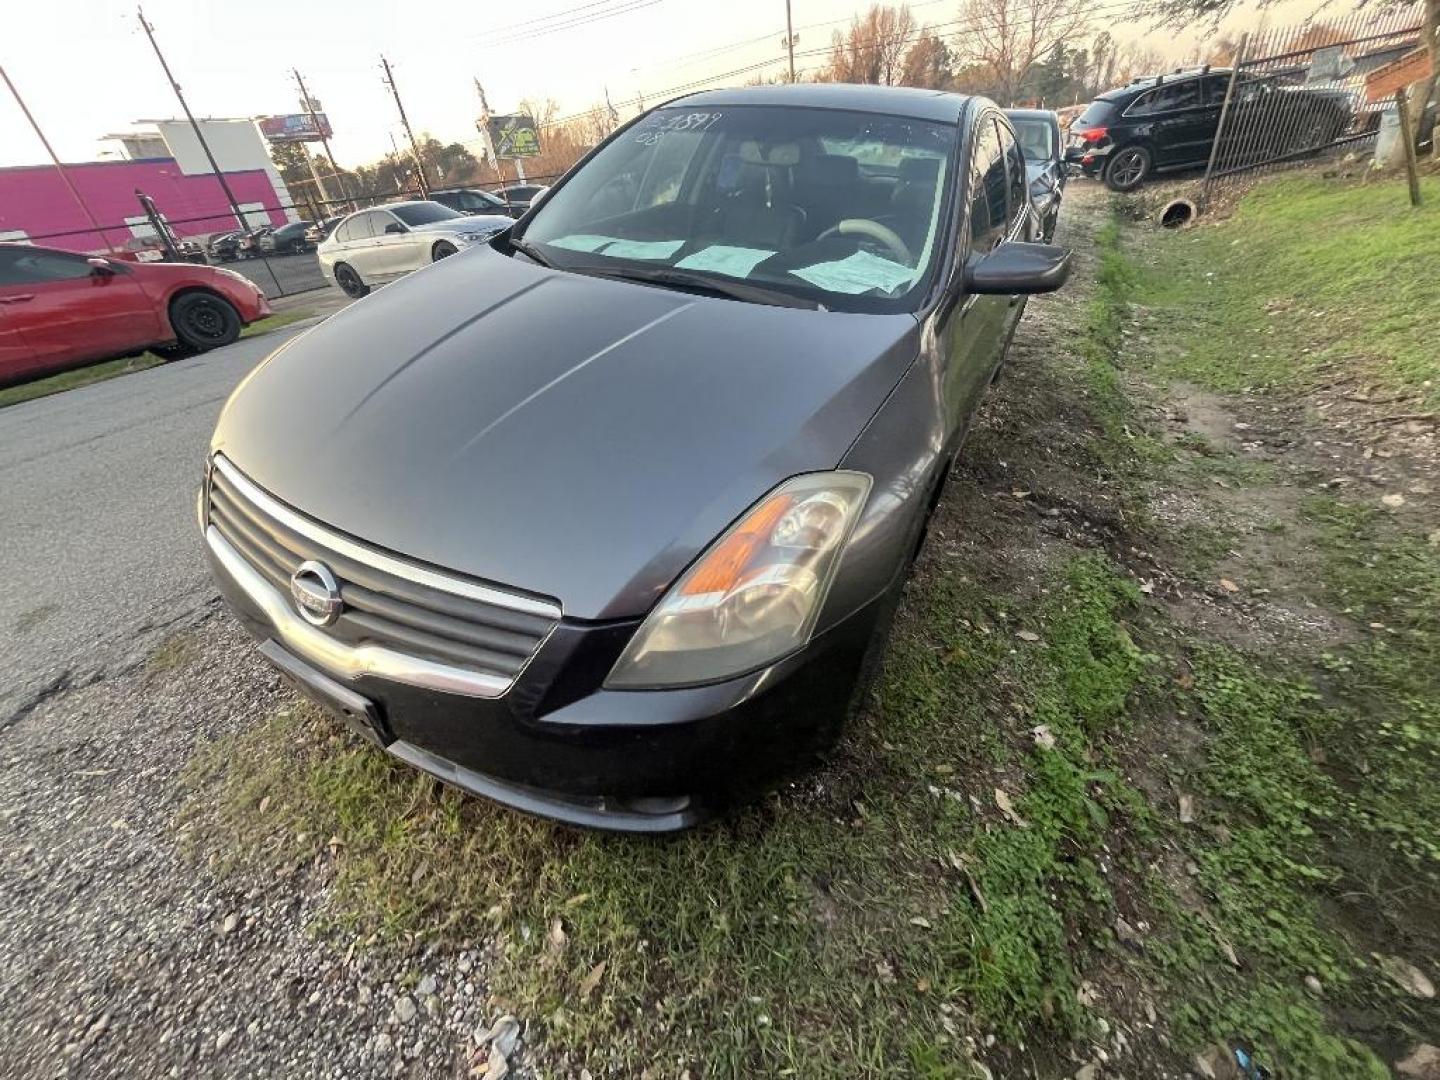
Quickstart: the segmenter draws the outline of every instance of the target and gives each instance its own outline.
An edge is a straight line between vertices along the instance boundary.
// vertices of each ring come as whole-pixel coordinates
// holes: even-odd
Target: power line
[[[727,71],[651,93],[651,97],[666,98],[674,94],[740,75],[750,74],[786,61],[787,57],[777,56]],[[985,21],[971,18],[952,20],[923,28],[925,33],[953,42],[974,34],[975,28]],[[1072,29],[1071,37],[1097,29],[1094,20],[1101,16],[1134,9],[1132,0],[1121,0],[1095,9],[1086,14],[1084,23]],[[907,35],[897,34],[871,42],[868,47],[873,48],[919,36],[919,30]],[[833,44],[796,52],[796,57],[802,58],[828,54],[833,50]],[[594,110],[589,109],[555,119],[556,124],[585,117]],[[642,99],[638,98],[616,104],[615,108],[629,108]],[[936,32],[951,27],[962,27],[942,33]],[[970,28],[969,35],[963,28]]]
[[[485,49],[527,41],[638,11],[658,4],[664,0],[620,0],[619,5],[613,8],[574,18],[564,22],[522,31],[513,34],[496,36],[480,41],[476,48]]]

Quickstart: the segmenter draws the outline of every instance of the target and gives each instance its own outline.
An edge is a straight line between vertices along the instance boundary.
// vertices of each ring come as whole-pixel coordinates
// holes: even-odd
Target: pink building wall
[[[215,175],[185,175],[173,159],[157,158],[132,161],[96,162],[66,165],[66,173],[117,248],[134,235],[124,220],[144,214],[135,194],[136,188],[150,196],[180,236],[235,229],[239,226]],[[0,167],[0,234],[22,230],[28,239],[40,245],[84,252],[105,250],[107,244],[93,229],[53,166]],[[252,224],[282,224],[287,220],[268,173],[258,169],[225,173],[238,204],[261,204],[268,213],[246,213]]]

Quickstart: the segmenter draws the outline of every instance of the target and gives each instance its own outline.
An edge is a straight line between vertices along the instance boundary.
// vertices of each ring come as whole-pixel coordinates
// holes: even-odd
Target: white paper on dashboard
[[[583,252],[593,252],[606,245],[616,242],[617,238],[590,234],[572,234],[545,242],[552,246]]]
[[[722,245],[712,245],[690,255],[675,264],[677,268],[710,271],[743,279],[761,262],[775,254],[775,251],[745,247]]]
[[[653,241],[617,240],[607,246],[601,254],[612,257],[642,260],[666,258],[682,247],[685,241],[681,240]]]
[[[912,283],[916,273],[913,269],[864,251],[858,251],[844,259],[822,263],[790,271],[790,273],[826,290],[839,293],[858,294],[877,288],[889,292],[902,285]]]

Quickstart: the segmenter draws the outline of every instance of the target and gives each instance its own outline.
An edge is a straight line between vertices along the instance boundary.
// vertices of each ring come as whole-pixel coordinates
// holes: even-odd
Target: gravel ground
[[[203,853],[185,852],[175,820],[188,791],[180,773],[197,746],[295,703],[228,617],[215,610],[146,666],[52,697],[4,733],[0,751],[0,935],[0,1031],[4,1031],[6,1077],[273,1077],[464,1076],[491,1051],[473,1038],[498,1018],[487,1002],[480,951],[388,953],[310,930],[325,896],[325,867],[304,866],[274,880],[245,882],[207,872]],[[503,1024],[499,1037],[512,1051],[518,1032]]]

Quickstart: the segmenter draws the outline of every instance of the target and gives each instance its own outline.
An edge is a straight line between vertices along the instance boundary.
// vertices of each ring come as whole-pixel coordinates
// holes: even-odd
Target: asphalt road
[[[252,366],[302,327],[295,327],[242,340],[222,350],[0,410],[0,702],[0,730],[22,715],[50,690],[81,685],[141,657],[159,635],[198,613],[213,595],[195,526],[195,494],[209,435],[228,392]]]

